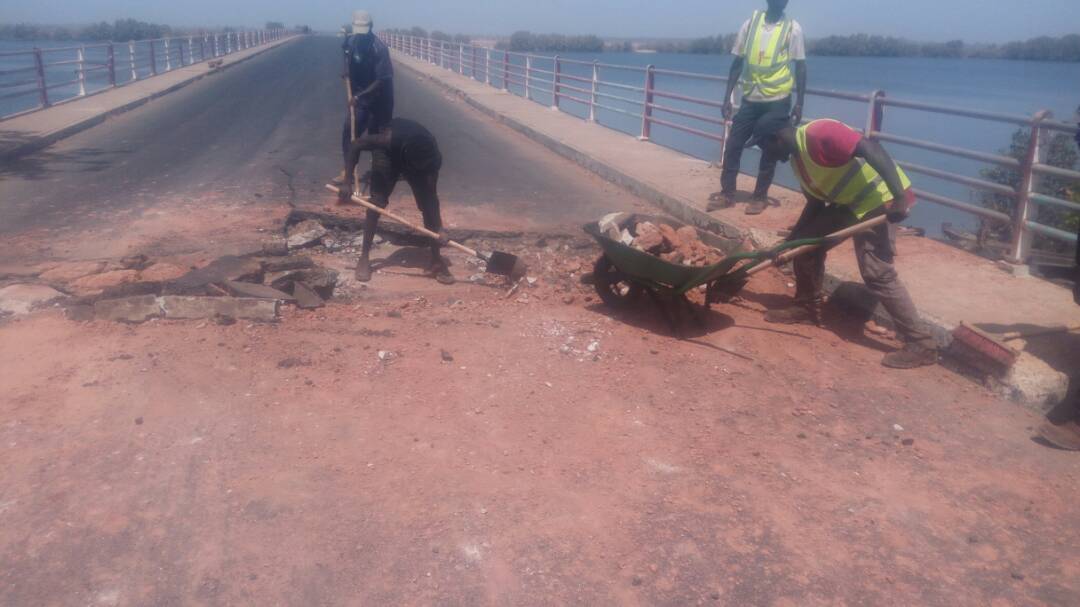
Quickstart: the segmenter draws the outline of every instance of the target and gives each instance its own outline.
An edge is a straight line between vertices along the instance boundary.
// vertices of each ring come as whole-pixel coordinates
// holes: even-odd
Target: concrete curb
[[[733,246],[758,237],[755,229],[747,229],[716,218],[697,208],[690,202],[668,193],[603,162],[598,161],[577,149],[505,115],[474,98],[465,90],[446,80],[431,76],[415,68],[406,61],[398,61],[396,65],[406,68],[414,75],[458,96],[470,106],[604,179],[646,200],[678,219],[717,234]],[[1046,412],[1064,400],[1068,382],[1065,375],[1028,356],[1002,384],[1002,395],[1035,410]],[[826,272],[825,287],[831,298],[842,306],[859,312],[885,326],[893,327],[891,318],[864,285],[851,277],[846,277]],[[953,326],[919,309],[919,314],[936,341],[944,348],[950,343]],[[767,246],[773,243],[758,243],[758,246]],[[950,366],[954,371],[961,372],[957,368]]]
[[[0,150],[0,161],[12,161],[26,155],[45,148],[55,143],[105,122],[108,118],[122,114],[137,108],[151,101],[179,90],[210,75],[218,73],[240,64],[297,39],[293,37],[267,46],[247,56],[213,69],[209,69],[160,91],[156,91],[138,99],[104,111],[56,130],[39,135],[28,141],[22,142],[11,148]],[[69,103],[58,104],[61,108]],[[80,99],[69,102],[77,104]],[[97,95],[88,95],[85,99]]]

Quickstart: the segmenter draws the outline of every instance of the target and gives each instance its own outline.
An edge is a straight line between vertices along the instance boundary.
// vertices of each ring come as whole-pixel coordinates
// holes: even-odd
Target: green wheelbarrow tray
[[[651,290],[670,295],[681,296],[703,285],[708,285],[710,295],[709,302],[729,300],[737,294],[748,279],[750,270],[785,251],[807,245],[822,244],[826,239],[818,238],[785,242],[771,250],[731,254],[718,264],[702,267],[682,265],[670,262],[617,241],[602,233],[597,221],[585,225],[583,229],[599,243],[608,261],[629,280]],[[617,223],[622,230],[643,221],[668,225],[676,229],[683,228],[685,224],[669,218],[637,214],[628,214]],[[715,234],[696,228],[702,243],[722,251],[723,240]]]

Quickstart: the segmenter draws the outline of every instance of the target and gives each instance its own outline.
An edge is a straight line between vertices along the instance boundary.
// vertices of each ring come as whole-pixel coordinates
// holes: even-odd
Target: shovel
[[[527,265],[516,256],[505,252],[493,251],[490,255],[486,255],[476,250],[454,241],[450,240],[447,245],[486,262],[486,272],[492,274],[515,278],[522,276],[527,272]],[[408,227],[421,234],[440,241],[441,236],[437,233],[412,223],[397,214],[374,205],[367,199],[354,194],[350,197],[352,201],[367,209],[389,218]],[[331,184],[327,184],[326,189],[339,194],[341,189]]]
[[[885,214],[833,233],[807,244],[788,249],[773,257],[745,271],[737,271],[719,279],[710,289],[709,301],[729,301],[738,295],[750,277],[767,269],[781,265],[795,258],[829,244],[841,241],[853,235],[867,231],[885,223],[887,219]]]

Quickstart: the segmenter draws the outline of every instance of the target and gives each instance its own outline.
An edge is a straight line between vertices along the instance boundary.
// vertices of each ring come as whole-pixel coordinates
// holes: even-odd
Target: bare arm
[[[886,184],[894,199],[887,207],[892,213],[901,215],[900,220],[907,216],[907,194],[897,170],[895,162],[879,143],[864,137],[855,148],[855,156],[863,159],[878,172]]]
[[[792,119],[795,126],[799,126],[802,121],[803,115],[803,109],[807,84],[807,66],[805,60],[795,61],[796,90],[796,94],[794,106],[792,112]]]
[[[387,128],[378,133],[372,134],[366,134],[359,137],[351,143],[345,167],[345,172],[346,178],[344,184],[344,190],[348,192],[353,191],[354,187],[353,179],[356,165],[358,164],[361,153],[367,151],[378,149],[389,149],[392,135],[391,129]]]
[[[385,80],[381,79],[376,79],[373,83],[363,90],[357,93],[354,97],[358,102],[367,100],[377,95],[382,88],[386,86]]]
[[[732,98],[736,87],[740,80],[744,64],[744,58],[736,55],[733,59],[728,78],[726,90],[723,102],[723,114],[726,119],[730,119],[733,112],[733,105]]]

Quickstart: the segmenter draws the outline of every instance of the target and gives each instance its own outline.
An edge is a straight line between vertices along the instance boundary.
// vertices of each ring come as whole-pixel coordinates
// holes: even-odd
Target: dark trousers
[[[740,109],[733,118],[733,123],[729,131],[723,161],[723,168],[721,178],[721,190],[726,193],[735,193],[737,178],[740,169],[742,156],[746,143],[751,137],[758,121],[765,116],[774,113],[782,113],[790,117],[791,109],[791,97],[773,102],[756,102],[744,101]],[[760,198],[766,197],[773,180],[777,164],[777,160],[762,152],[754,195]]]
[[[388,124],[392,118],[393,108],[376,108],[369,106],[355,108],[355,137],[359,137],[367,133],[377,133]],[[351,142],[353,138],[350,134],[351,117],[347,114],[343,127],[342,136],[342,144],[343,158],[347,160]]]
[[[423,172],[409,171],[393,162],[389,154],[381,150],[374,150],[372,154],[371,194],[373,203],[385,209],[398,181],[403,178],[409,185],[412,191],[418,208],[422,213],[424,225],[427,229],[437,232],[441,230],[443,226],[441,219],[440,203],[437,191],[437,185],[442,159],[434,163]]]
[[[869,290],[876,296],[895,323],[898,336],[905,342],[930,341],[931,337],[922,324],[909,294],[899,278],[894,266],[896,225],[887,223],[869,231],[854,235],[853,241],[860,274]],[[830,205],[811,199],[788,240],[822,237],[856,224],[860,221],[847,207]],[[796,284],[796,299],[804,303],[822,299],[827,254],[832,245],[798,257],[793,262]],[[884,212],[879,209],[867,215],[864,221]]]

